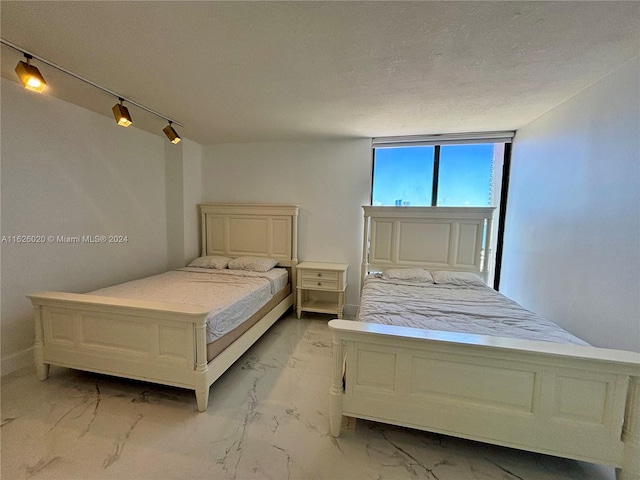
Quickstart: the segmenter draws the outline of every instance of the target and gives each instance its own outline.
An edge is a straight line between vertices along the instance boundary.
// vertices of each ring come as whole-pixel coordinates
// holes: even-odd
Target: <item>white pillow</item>
[[[441,271],[432,272],[433,281],[437,284],[445,284],[461,286],[482,286],[486,285],[480,277],[474,273],[469,272]]]
[[[197,258],[188,265],[190,267],[195,267],[217,269],[222,269],[226,268],[231,258],[222,256],[210,255],[208,256],[202,256]]]
[[[244,270],[263,272],[269,271],[277,265],[278,261],[270,258],[262,257],[257,257],[246,256],[233,259],[229,262],[228,267],[229,269]]]
[[[388,280],[402,280],[416,282],[433,283],[433,279],[431,273],[422,268],[394,268],[385,270],[382,274],[382,278]]]

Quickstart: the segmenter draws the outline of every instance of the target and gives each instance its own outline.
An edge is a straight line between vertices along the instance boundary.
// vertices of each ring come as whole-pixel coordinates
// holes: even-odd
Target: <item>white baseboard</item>
[[[3,376],[23,368],[34,364],[34,356],[33,347],[32,347],[18,353],[4,357],[0,361],[0,375]]]

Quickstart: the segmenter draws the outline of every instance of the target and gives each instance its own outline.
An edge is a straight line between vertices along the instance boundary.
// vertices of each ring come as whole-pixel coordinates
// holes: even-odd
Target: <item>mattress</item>
[[[530,311],[486,285],[459,285],[424,283],[412,283],[403,281],[382,279],[372,275],[365,278],[357,320],[374,323],[426,329],[543,341],[584,345],[588,344],[555,324]]]
[[[237,327],[245,320],[252,316],[276,294],[289,283],[287,269],[275,268],[267,272],[259,272],[235,270],[215,270],[191,267],[181,269],[152,276],[89,292],[91,295],[205,306],[209,311],[206,330],[207,343],[211,343]]]

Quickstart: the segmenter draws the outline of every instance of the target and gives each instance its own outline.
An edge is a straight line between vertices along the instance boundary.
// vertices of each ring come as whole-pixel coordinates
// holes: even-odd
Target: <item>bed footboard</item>
[[[541,453],[614,466],[619,480],[640,480],[640,353],[466,334],[432,331],[332,319],[328,324],[333,333],[334,357],[330,412],[331,432],[334,437],[339,435],[343,415],[388,423]]]
[[[34,354],[38,378],[42,380],[47,378],[50,364],[175,386],[195,390],[200,411],[205,410],[208,397],[205,320],[209,312],[203,307],[198,307],[157,302],[127,300],[89,295],[58,292],[44,292],[29,295],[35,310],[35,326],[36,334]]]

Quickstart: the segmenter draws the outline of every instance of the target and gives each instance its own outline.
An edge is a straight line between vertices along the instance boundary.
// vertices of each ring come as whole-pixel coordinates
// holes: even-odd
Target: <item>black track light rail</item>
[[[32,58],[83,82],[88,84],[106,93],[115,97],[121,101],[124,101],[132,105],[167,121],[167,122],[184,128],[184,125],[170,118],[135,101],[85,78],[70,71],[56,64],[18,46],[4,39],[0,38],[0,43],[3,44],[20,52],[28,58]]]

